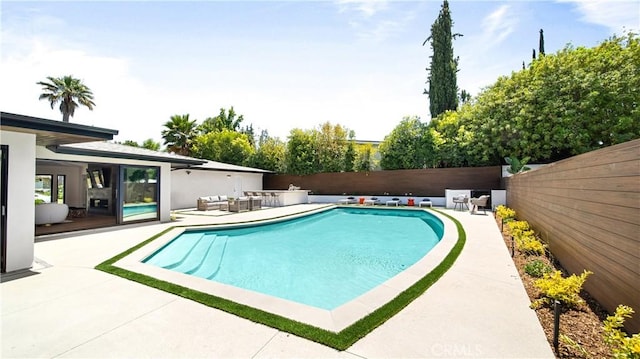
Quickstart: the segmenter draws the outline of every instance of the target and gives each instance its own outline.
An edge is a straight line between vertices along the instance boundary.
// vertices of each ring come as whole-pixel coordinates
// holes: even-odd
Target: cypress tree
[[[545,55],[544,44],[544,40],[543,29],[540,29],[539,42],[539,48],[538,53],[539,51],[539,56],[541,57]]]
[[[426,69],[429,73],[428,79],[429,87],[428,92],[425,88],[424,93],[429,95],[431,117],[434,118],[440,114],[448,110],[456,110],[458,105],[458,89],[457,85],[458,57],[454,58],[453,53],[452,40],[462,34],[452,34],[451,30],[453,25],[447,0],[444,0],[438,17],[431,27],[431,35],[424,41],[423,46],[429,41],[434,54],[431,57],[431,67]]]

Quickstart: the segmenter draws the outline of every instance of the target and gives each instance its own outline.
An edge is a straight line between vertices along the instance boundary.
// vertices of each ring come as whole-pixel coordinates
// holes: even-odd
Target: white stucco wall
[[[206,170],[188,169],[189,173],[183,169],[171,172],[172,186],[171,200],[172,210],[178,209],[195,208],[198,197],[214,195],[226,195],[230,197],[237,197],[242,196],[244,191],[262,190],[262,173],[257,173],[235,172]]]
[[[165,222],[170,221],[171,197],[171,164],[159,162],[135,160],[115,158],[72,155],[55,153],[42,146],[36,146],[36,157],[39,159],[45,159],[65,161],[87,162],[131,165],[144,166],[153,166],[160,167],[160,200],[161,204],[160,211],[160,221]]]
[[[7,239],[6,268],[7,272],[30,268],[33,262],[34,254],[34,230],[35,204],[34,200],[35,166],[35,135],[5,131],[1,131],[0,136],[0,143],[8,146],[8,179],[7,184],[8,188],[7,205]]]
[[[63,166],[45,165],[40,165],[36,166],[36,174],[48,174],[53,175],[53,182],[52,187],[56,189],[57,175],[65,175],[65,203],[73,207],[82,207],[86,205],[86,182],[82,183],[86,180],[86,163],[79,163],[76,165]]]

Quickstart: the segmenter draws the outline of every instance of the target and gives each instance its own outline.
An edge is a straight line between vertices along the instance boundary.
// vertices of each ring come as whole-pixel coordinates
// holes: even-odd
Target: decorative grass
[[[348,327],[337,333],[296,321],[222,298],[120,268],[112,264],[125,257],[173,228],[168,229],[152,237],[116,256],[96,266],[96,269],[109,273],[195,301],[211,307],[219,309],[246,319],[272,327],[328,346],[340,350],[346,349],[399,312],[422,294],[445,273],[450,269],[461,252],[466,242],[466,234],[460,222],[446,214],[435,210],[455,223],[458,231],[458,240],[452,249],[439,265],[435,267],[432,271],[387,303]]]

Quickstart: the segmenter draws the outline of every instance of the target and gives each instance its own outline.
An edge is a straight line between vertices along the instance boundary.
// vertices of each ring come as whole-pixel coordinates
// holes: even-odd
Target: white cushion
[[[219,201],[227,201],[228,199],[229,198],[225,195],[220,195],[219,197]]]

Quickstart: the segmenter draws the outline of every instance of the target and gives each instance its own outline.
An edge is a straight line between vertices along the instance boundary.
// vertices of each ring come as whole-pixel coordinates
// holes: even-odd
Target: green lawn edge
[[[348,327],[337,333],[319,328],[274,314],[205,293],[120,268],[113,265],[114,263],[178,226],[168,228],[135,246],[97,265],[95,269],[177,295],[267,326],[305,338],[342,351],[349,347],[399,312],[422,294],[451,268],[462,251],[466,241],[466,233],[461,223],[451,216],[438,210],[433,210],[446,217],[456,224],[458,235],[458,240],[450,252],[432,271],[387,303]]]

